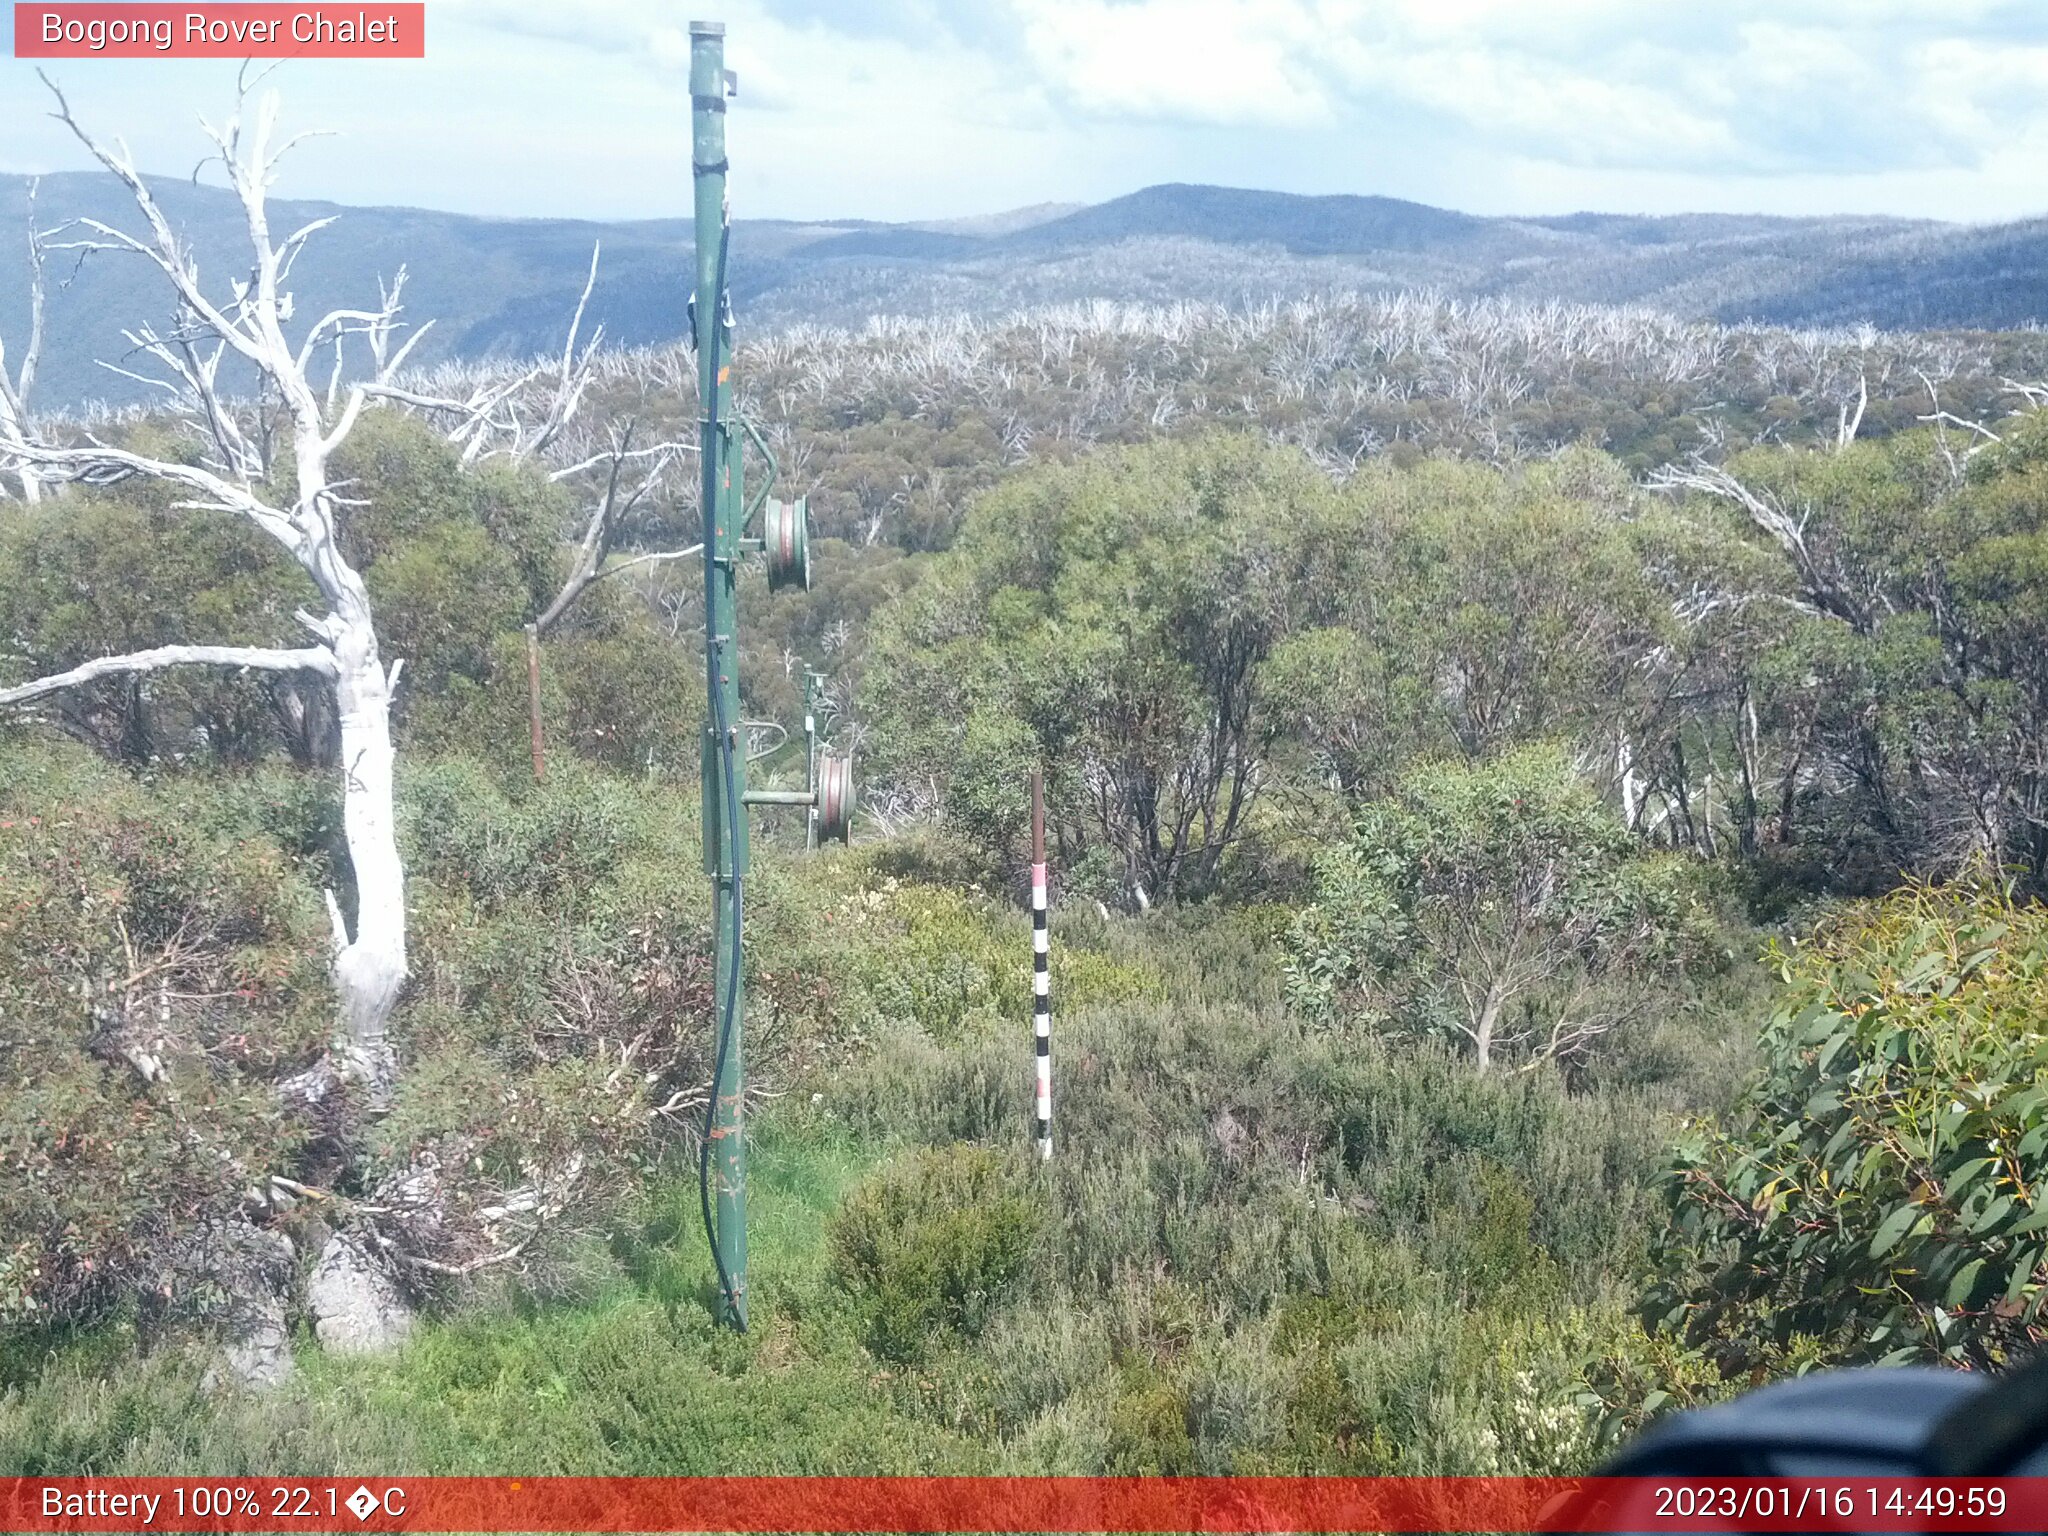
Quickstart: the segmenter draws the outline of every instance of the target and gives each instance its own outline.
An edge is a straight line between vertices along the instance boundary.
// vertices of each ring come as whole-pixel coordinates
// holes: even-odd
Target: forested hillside
[[[1455,299],[1643,306],[1680,319],[1781,325],[1982,331],[2036,326],[2048,313],[2039,277],[2048,240],[2040,220],[1980,227],[1891,218],[1571,215],[1541,218],[1480,217],[1386,197],[1313,197],[1211,186],[1161,185],[1093,206],[1048,205],[984,218],[894,225],[847,217],[736,221],[732,241],[734,299],[750,335],[816,324],[860,327],[871,315],[994,320],[1022,308],[1106,298],[1126,303],[1253,305],[1352,293],[1428,292]],[[582,289],[596,245],[604,252],[588,314],[617,345],[648,346],[676,339],[690,279],[690,231],[685,219],[626,222],[485,219],[412,208],[359,208],[281,199],[272,205],[282,228],[331,219],[296,269],[301,302],[318,312],[409,270],[411,313],[437,322],[418,359],[475,363],[547,352]],[[134,262],[103,254],[80,265],[69,256],[51,294],[53,325],[42,398],[51,409],[144,399],[146,387],[99,364],[120,358],[124,322],[158,312],[149,273]],[[127,194],[111,176],[69,172],[30,181],[0,175],[0,329],[19,335],[25,322],[24,238],[30,223],[75,238],[77,219],[119,220]],[[208,271],[241,259],[242,217],[229,192],[168,176],[149,180],[166,217]]]
[[[1571,1472],[1652,1415],[1822,1361],[1927,1359],[1996,1370],[2042,1335],[2048,767],[2048,346],[2038,334],[1798,331],[1511,298],[1339,295],[1282,304],[1085,305],[756,335],[735,359],[741,406],[815,517],[817,583],[772,594],[754,567],[741,577],[743,714],[794,725],[807,665],[826,674],[825,732],[863,780],[852,846],[806,854],[800,820],[758,817],[746,901],[755,1211],[751,1332],[716,1328],[696,1169],[711,1053],[710,907],[698,814],[704,705],[692,359],[678,349],[560,346],[530,365],[399,363],[394,309],[368,317],[371,384],[317,395],[265,337],[262,289],[228,324],[283,390],[212,414],[138,408],[7,426],[0,455],[0,1472]],[[1058,1099],[1052,1162],[1032,1156],[1026,777],[1046,770]],[[802,751],[758,728],[753,783],[800,783]]]

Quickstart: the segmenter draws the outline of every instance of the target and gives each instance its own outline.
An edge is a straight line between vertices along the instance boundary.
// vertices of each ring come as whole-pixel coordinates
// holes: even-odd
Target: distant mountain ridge
[[[1495,221],[1394,198],[1356,195],[1311,196],[1190,184],[1161,184],[1019,231],[1011,243],[1042,248],[1106,242],[1138,235],[1174,236],[1233,244],[1271,243],[1301,255],[1341,255],[1386,250],[1450,249],[1485,237]]]
[[[1639,304],[1710,320],[1937,329],[2005,329],[2048,320],[2048,218],[1984,227],[1879,217],[1573,214],[1538,218],[1482,217],[1389,197],[1307,195],[1168,183],[1094,205],[1052,204],[975,218],[918,222],[738,220],[731,253],[736,305],[752,330],[804,322],[856,325],[873,313],[995,312],[1074,298],[1252,300],[1339,288],[1429,288],[1449,294]],[[590,317],[617,344],[649,344],[679,336],[691,270],[687,219],[604,223],[562,219],[489,219],[432,211],[279,199],[272,205],[279,227],[334,215],[294,272],[302,313],[363,300],[404,264],[410,315],[437,325],[415,356],[421,361],[531,355],[556,348],[598,241],[604,252]],[[122,357],[121,326],[165,315],[163,286],[138,257],[53,258],[50,330],[38,403],[44,410],[133,397],[140,388],[95,364]],[[239,209],[225,190],[159,178],[151,186],[214,282],[247,265]],[[26,323],[25,178],[0,176],[0,336],[15,341]],[[37,215],[44,227],[87,216],[130,227],[135,215],[111,176],[79,172],[42,177]]]

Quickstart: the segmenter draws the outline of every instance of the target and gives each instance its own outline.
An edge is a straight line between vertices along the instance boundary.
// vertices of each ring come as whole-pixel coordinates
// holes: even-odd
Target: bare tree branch
[[[544,636],[595,583],[638,565],[682,558],[702,552],[701,543],[687,549],[644,554],[617,564],[606,563],[620,533],[636,509],[663,482],[672,466],[691,450],[687,445],[668,441],[646,449],[633,449],[631,442],[637,423],[629,423],[622,432],[615,433],[608,451],[589,458],[552,478],[600,465],[608,466],[604,489],[589,514],[572,569],[561,589],[533,625],[535,636]],[[652,462],[629,493],[621,494],[627,465],[651,458]]]
[[[648,458],[697,452],[696,445],[678,442],[665,442],[646,448],[621,451],[615,441],[611,448],[549,472],[550,481],[559,482],[602,464],[609,465],[615,460],[630,462]]]
[[[599,325],[579,356],[576,347],[577,339],[598,272],[601,244],[595,241],[588,275],[568,329],[561,361],[561,382],[542,424],[525,453],[533,456],[544,452],[575,413],[591,378],[591,362],[602,340],[603,328]]]
[[[1694,491],[1737,503],[1759,529],[1767,534],[1802,566],[1808,562],[1803,519],[1794,518],[1767,495],[1756,492],[1722,468],[1697,457],[1684,466],[1668,465],[1653,472],[1648,483],[1652,489]]]
[[[106,149],[77,123],[60,88],[40,68],[37,73],[58,104],[51,116],[65,125],[86,149],[125,186],[149,225],[154,243],[141,241],[95,219],[80,219],[78,226],[94,231],[116,246],[147,258],[165,274],[183,302],[229,344],[259,366],[264,362],[258,342],[207,297],[200,287],[196,264],[185,250],[127,152],[117,139],[115,150]],[[234,305],[238,317],[247,313],[248,296],[245,288]],[[76,242],[51,248],[80,248]]]
[[[249,490],[206,468],[152,458],[95,442],[80,446],[61,447],[35,442],[0,446],[0,453],[39,467],[46,482],[73,481],[93,485],[108,485],[139,476],[182,485],[205,499],[195,505],[245,515],[285,546],[303,564],[305,560],[305,530],[292,514],[269,505]]]
[[[364,392],[437,416],[454,418],[443,430],[449,441],[463,448],[465,464],[502,455],[515,460],[538,458],[548,450],[574,418],[595,375],[595,363],[605,334],[602,325],[578,345],[598,271],[601,247],[594,245],[588,274],[572,316],[558,364],[524,369],[517,376],[478,386],[465,398],[436,394],[394,381],[401,356],[379,370],[378,379]],[[544,403],[526,398],[527,386],[547,378]],[[572,466],[568,474],[608,459],[606,455]],[[529,418],[535,408],[541,414],[537,423]]]
[[[675,550],[644,553],[606,566],[592,577],[590,584],[640,566],[693,558],[702,554],[704,546],[700,543]]]
[[[123,655],[95,659],[70,670],[0,690],[0,705],[24,703],[109,676],[147,673],[185,665],[210,665],[280,672],[312,672],[331,679],[337,674],[333,654],[322,647],[291,650],[250,647],[174,645]]]

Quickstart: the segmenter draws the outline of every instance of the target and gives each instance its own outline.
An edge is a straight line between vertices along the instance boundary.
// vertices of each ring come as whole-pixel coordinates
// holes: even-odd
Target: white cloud
[[[1031,57],[1050,90],[1094,113],[1238,124],[1310,125],[1329,121],[1334,113],[1309,56],[1322,36],[1312,7],[1288,0],[1013,0]]]
[[[1577,163],[1646,159],[1693,164],[1736,156],[1740,150],[1739,137],[1722,117],[1701,110],[1651,85],[1564,70],[1549,61],[1470,47],[1433,47],[1405,51],[1353,42],[1331,52],[1355,87],[1387,99],[1418,105],[1525,154],[1546,155]]]
[[[2035,0],[1721,0],[1685,8],[1622,0],[973,0],[732,0],[720,6],[741,88],[731,119],[738,210],[787,216],[937,217],[1050,199],[1102,198],[1157,180],[1224,181],[1320,191],[1384,192],[1483,211],[1564,206],[1856,207],[1968,217],[2015,216],[2048,205],[2048,11]],[[280,76],[292,122],[341,129],[345,137],[309,146],[287,173],[286,193],[497,212],[672,215],[687,207],[686,11],[670,0],[434,0],[424,62],[301,61]],[[182,174],[194,159],[193,117],[222,108],[233,69],[223,63],[76,61],[59,67],[86,119],[129,136],[146,164]],[[74,168],[81,156],[43,117],[30,62],[0,58],[0,153],[22,168]]]

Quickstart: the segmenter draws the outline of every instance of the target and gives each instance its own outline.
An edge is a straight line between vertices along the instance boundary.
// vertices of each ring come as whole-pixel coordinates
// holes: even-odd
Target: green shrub
[[[974,887],[993,889],[997,879],[997,865],[984,851],[962,837],[935,826],[917,826],[904,833],[859,845],[854,856],[879,879],[894,878],[904,883],[963,889]]]
[[[206,1308],[213,1299],[181,1277],[188,1246],[211,1229],[243,1218],[250,1186],[293,1167],[303,1132],[283,1118],[268,1083],[316,1054],[327,1034],[319,904],[280,849],[247,822],[229,832],[207,827],[220,813],[184,782],[154,794],[76,752],[0,747],[0,1031],[5,1031],[7,1087],[0,1110],[0,1326],[44,1326],[94,1318],[137,1301],[156,1316]]]
[[[1148,994],[1255,1008],[1277,1008],[1282,996],[1283,971],[1278,961],[1284,936],[1295,916],[1295,909],[1267,904],[1238,907],[1207,905],[1174,907],[1138,921],[1111,921],[1103,937],[1108,952],[1121,960],[1154,968],[1161,974],[1162,986]],[[1086,923],[1093,914],[1063,913],[1069,923]]]
[[[1643,1102],[1618,1093],[1574,1095],[1554,1076],[1533,1072],[1481,1079],[1451,1053],[1385,1046],[1362,1048],[1325,1047],[1306,1054],[1298,1092],[1316,1118],[1322,1152],[1316,1165],[1342,1197],[1364,1212],[1372,1229],[1449,1264],[1460,1253],[1485,1269],[1500,1266],[1483,1252],[1511,1253],[1523,1239],[1558,1266],[1566,1286],[1580,1290],[1609,1274],[1634,1272],[1643,1260],[1653,1216],[1649,1187],[1667,1143],[1670,1124]]]
[[[460,887],[482,908],[580,906],[591,898],[618,866],[645,810],[630,788],[570,765],[554,774],[546,785],[535,785],[515,773],[501,778],[464,759],[420,763],[405,772],[400,802],[400,831],[410,873],[419,878]]]
[[[1194,1435],[1190,1427],[1191,1409],[1186,1388],[1146,1357],[1127,1360],[1117,1376],[1117,1390],[1110,1416],[1104,1473],[1116,1476],[1189,1476],[1201,1471]]]
[[[1980,883],[1912,887],[1826,922],[1810,941],[1775,952],[1787,992],[1765,1030],[1765,1073],[1727,1122],[1699,1121],[1681,1143],[1668,1182],[1671,1223],[1651,1316],[1712,1352],[1727,1369],[1747,1371],[1810,1335],[1838,1359],[1934,1359],[1981,1367],[2001,1364],[2032,1343],[2048,1296],[2048,1210],[2036,1198],[2048,1160],[2048,911]]]
[[[1050,1173],[1064,1234],[1055,1251],[1076,1289],[1108,1287],[1121,1272],[1166,1263],[1173,1274],[1200,1277],[1230,1316],[1252,1315],[1280,1294],[1323,1288],[1331,1274],[1362,1262],[1353,1235],[1404,1245],[1486,1289],[1528,1258],[1523,1277],[1584,1294],[1606,1274],[1640,1272],[1653,1214],[1649,1188],[1669,1138],[1669,1123],[1650,1105],[1625,1093],[1573,1094],[1551,1073],[1478,1076],[1447,1051],[1319,1039],[1286,1010],[1140,1001],[1083,1010],[1055,1019],[1055,1157]],[[872,1055],[826,1085],[824,1107],[864,1134],[902,1143],[970,1138],[1023,1148],[1032,1129],[1028,1024],[1020,1018],[1011,1029],[946,1049],[914,1036],[885,1035]]]
[[[1056,1291],[1033,1298],[1030,1304],[997,1311],[985,1326],[972,1353],[978,1391],[987,1412],[990,1430],[999,1435],[1013,1432],[1103,1380],[1113,1370],[1113,1346],[1108,1321],[1099,1309],[1081,1305],[1071,1293]]]
[[[1021,908],[998,900],[976,885],[963,890],[877,873],[877,863],[863,850],[852,856],[811,861],[767,875],[767,887],[803,926],[778,928],[775,948],[789,955],[782,968],[806,967],[841,984],[840,1010],[869,1027],[909,1025],[941,1044],[953,1043],[1031,1018],[1032,955],[1028,918]],[[1144,957],[1111,954],[1063,935],[1052,951],[1052,986],[1061,1011],[1156,994],[1161,986],[1156,968]]]
[[[885,1145],[979,1141],[1020,1144],[1032,1121],[1025,1070],[1013,1040],[1006,1052],[994,1038],[983,1037],[963,1047],[943,1048],[916,1029],[892,1028],[877,1034],[864,1054],[820,1088],[822,1105],[857,1133]],[[1018,1029],[1016,1040],[1027,1040],[1027,1023]]]
[[[919,1360],[943,1334],[978,1335],[1026,1264],[1045,1219],[1042,1197],[1024,1183],[1011,1163],[986,1148],[963,1146],[919,1152],[881,1171],[853,1192],[832,1221],[829,1235],[835,1278],[858,1304],[870,1347],[885,1359]]]

